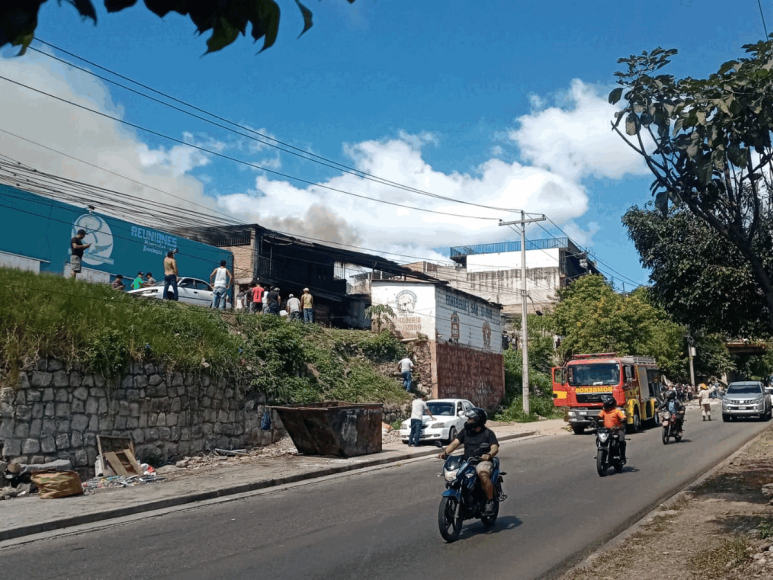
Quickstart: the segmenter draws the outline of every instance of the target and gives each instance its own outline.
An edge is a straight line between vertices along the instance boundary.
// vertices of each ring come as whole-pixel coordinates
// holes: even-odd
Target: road
[[[442,541],[437,530],[437,508],[443,485],[437,475],[441,462],[429,460],[170,514],[72,535],[51,538],[0,550],[3,567],[27,578],[126,578],[130,577],[259,579],[342,578],[456,578],[483,572],[482,577],[525,580],[552,577],[567,565],[625,528],[673,490],[691,480],[766,427],[764,422],[702,422],[696,410],[689,410],[684,442],[662,446],[659,428],[629,436],[629,462],[623,473],[599,478],[595,471],[593,435],[564,436],[503,445],[500,457],[507,472],[504,488],[509,497],[501,506],[498,524],[489,532],[477,521],[468,521],[459,541],[450,545]]]

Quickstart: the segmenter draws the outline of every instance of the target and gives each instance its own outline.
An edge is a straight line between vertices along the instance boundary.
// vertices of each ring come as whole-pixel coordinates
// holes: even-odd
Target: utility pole
[[[523,410],[526,415],[530,413],[529,400],[529,384],[528,361],[527,301],[528,299],[526,277],[526,248],[525,227],[527,223],[543,221],[547,218],[543,214],[540,217],[525,219],[525,212],[521,210],[521,219],[507,222],[500,220],[499,225],[503,226],[520,225],[521,229],[521,267],[522,289],[522,355],[523,359],[522,384]]]
[[[688,333],[686,337],[688,344],[688,350],[690,373],[691,385],[694,389],[695,385],[695,379],[694,372],[693,357],[696,356],[696,350],[694,346],[694,340],[690,334]]]

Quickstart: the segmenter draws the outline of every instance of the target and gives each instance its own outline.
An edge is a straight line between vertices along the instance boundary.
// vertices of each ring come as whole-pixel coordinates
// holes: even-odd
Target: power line
[[[768,33],[765,20],[761,2],[761,0],[757,0],[758,5],[765,35],[766,39],[768,37]]]
[[[470,219],[498,221],[498,218],[457,214],[428,209],[382,200],[351,192],[287,174],[243,160],[176,138],[91,108],[41,90],[1,75],[1,79],[16,85],[95,114],[187,147],[200,151],[275,175],[319,188],[379,203],[433,214]]]
[[[35,39],[43,44],[79,60],[159,95],[228,124],[258,136],[259,138],[241,132],[171,104],[96,73],[33,47],[29,49],[107,82],[177,111],[252,140],[309,161],[349,174],[384,185],[441,200],[493,210],[511,213],[519,210],[508,208],[500,208],[439,195],[383,178],[312,153],[267,135],[196,106],[139,82],[40,39]]]

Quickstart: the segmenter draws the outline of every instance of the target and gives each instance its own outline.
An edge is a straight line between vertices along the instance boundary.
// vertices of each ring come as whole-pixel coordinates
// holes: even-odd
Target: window
[[[614,386],[619,384],[620,380],[620,365],[616,363],[591,363],[587,364],[582,364],[572,365],[568,367],[568,380],[570,385],[575,386]]]
[[[457,405],[457,414],[463,411],[463,406],[462,402],[458,402]]]
[[[196,281],[196,289],[199,290],[209,291],[211,290],[210,286],[206,283],[202,281]]]
[[[192,280],[188,278],[184,278],[178,283],[178,287],[185,288],[192,288],[195,286],[194,285]]]

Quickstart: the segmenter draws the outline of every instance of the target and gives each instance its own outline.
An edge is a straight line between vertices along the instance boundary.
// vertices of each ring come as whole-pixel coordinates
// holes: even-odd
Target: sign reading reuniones
[[[131,236],[143,240],[143,251],[153,253],[159,255],[164,255],[169,251],[177,249],[177,237],[159,231],[137,226],[131,226]]]
[[[112,265],[114,260],[111,256],[114,248],[112,231],[106,221],[101,217],[91,213],[80,215],[73,223],[72,237],[76,236],[78,231],[82,229],[86,231],[86,236],[82,242],[92,245],[84,251],[83,262],[89,265],[96,266],[106,264]]]

